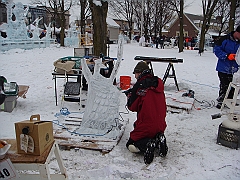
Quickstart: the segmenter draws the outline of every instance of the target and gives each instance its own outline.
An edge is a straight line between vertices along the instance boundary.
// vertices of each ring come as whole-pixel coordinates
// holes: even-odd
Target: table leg
[[[43,164],[40,164],[39,167],[39,171],[41,179],[51,180],[49,179],[51,179],[49,167],[47,163]]]
[[[176,86],[178,91],[179,91],[179,87],[177,81],[175,71],[173,64],[172,65],[172,72],[173,74],[172,75],[174,79],[175,83]]]
[[[169,63],[166,70],[162,80],[163,80],[163,84],[165,84],[166,80],[169,75],[170,70],[171,66],[171,63]]]
[[[55,101],[57,107],[57,85],[56,76],[54,76],[55,90],[54,88],[55,92]]]
[[[60,169],[61,173],[62,174],[66,176],[66,170],[63,164],[63,162],[62,158],[60,154],[60,150],[59,149],[58,144],[54,144],[55,147],[54,152],[56,158]]]

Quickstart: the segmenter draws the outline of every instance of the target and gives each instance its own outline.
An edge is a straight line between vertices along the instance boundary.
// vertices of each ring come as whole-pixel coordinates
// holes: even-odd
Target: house
[[[119,24],[118,24],[111,18],[107,17],[106,19],[108,31],[107,37],[109,41],[109,43],[116,43],[118,39],[119,33],[119,28],[120,28]]]
[[[106,18],[107,28],[107,33],[108,43],[116,43],[118,39],[119,33],[120,35],[120,25],[115,22],[112,18],[108,17]],[[92,34],[93,29],[92,28],[93,24],[92,26],[92,21],[91,19],[87,19],[86,22],[86,27],[85,31]],[[76,20],[75,23],[78,24],[80,23],[79,20]]]
[[[188,13],[184,13],[183,16],[184,25],[183,26],[183,31],[184,37],[196,37],[199,35],[203,21],[203,16],[199,15],[196,15]],[[178,16],[168,28],[168,37],[173,37],[177,36],[177,38],[180,34],[179,30],[180,22],[179,24],[179,19]],[[211,34],[218,34],[219,26],[217,19],[211,19],[209,29],[207,35],[211,36]]]
[[[199,30],[202,20],[203,22],[203,17],[201,16],[185,13],[183,15],[183,23],[184,21],[183,27],[183,31],[184,37],[197,37],[200,31]],[[180,36],[180,22],[179,18],[176,18],[170,26],[169,25],[168,32],[168,37],[176,37]]]

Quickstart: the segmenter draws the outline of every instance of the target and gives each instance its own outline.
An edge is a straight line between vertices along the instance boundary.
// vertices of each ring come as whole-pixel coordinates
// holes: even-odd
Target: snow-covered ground
[[[71,179],[173,179],[190,180],[194,179],[201,180],[223,180],[227,179],[240,180],[240,151],[216,144],[217,139],[218,127],[225,117],[214,120],[211,119],[211,115],[221,112],[213,106],[206,108],[208,103],[213,104],[217,100],[219,82],[215,68],[217,59],[211,50],[207,51],[200,56],[193,50],[186,50],[182,53],[178,53],[178,49],[159,49],[147,47],[142,47],[135,43],[131,44],[124,44],[123,59],[117,77],[117,82],[119,82],[119,77],[123,75],[128,75],[132,77],[132,83],[136,82],[132,73],[137,62],[133,58],[138,55],[147,56],[170,57],[183,58],[184,63],[174,64],[179,85],[181,95],[184,89],[195,91],[195,98],[199,101],[207,101],[202,105],[196,102],[193,108],[188,114],[185,110],[180,113],[168,113],[166,118],[167,126],[165,133],[169,150],[168,154],[165,158],[155,157],[152,163],[147,166],[144,163],[142,155],[130,153],[126,148],[125,145],[129,137],[129,132],[133,129],[132,125],[136,118],[136,114],[131,112],[127,113],[125,107],[126,99],[123,93],[120,97],[121,104],[120,109],[124,120],[130,120],[120,141],[117,145],[111,152],[106,154],[96,151],[79,149],[81,150],[60,151],[70,180]],[[58,48],[53,46],[49,48],[28,50],[15,49],[4,52],[0,52],[0,74],[6,77],[8,82],[12,81],[16,82],[20,85],[30,85],[26,99],[20,98],[17,101],[17,106],[11,113],[5,112],[0,112],[0,138],[15,138],[15,134],[14,123],[19,121],[26,120],[33,114],[40,114],[42,120],[56,120],[54,115],[60,111],[61,107],[67,107],[70,112],[75,112],[79,111],[79,106],[75,103],[63,102],[55,107],[54,84],[51,73],[54,67],[53,62],[62,56],[73,56],[73,48],[63,47]],[[167,63],[153,63],[154,73],[162,78],[167,67]],[[172,91],[166,91],[166,99],[170,94],[175,92],[173,79],[167,79],[165,84],[166,88]],[[110,57],[116,57],[117,53],[117,45],[114,44],[110,46]],[[58,81],[58,93],[60,97],[63,93],[63,80]],[[51,171],[56,171],[57,164],[52,161]]]

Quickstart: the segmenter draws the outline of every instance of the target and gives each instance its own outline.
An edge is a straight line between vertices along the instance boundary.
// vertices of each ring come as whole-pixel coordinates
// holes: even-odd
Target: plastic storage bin
[[[8,112],[12,112],[15,107],[16,107],[17,101],[18,90],[18,86],[16,82],[11,82],[9,83],[4,83],[4,93],[6,96],[6,98],[3,104],[0,105],[0,110],[3,111]]]
[[[235,130],[227,128],[222,126],[222,124],[220,124],[219,127],[217,141],[217,143],[222,145],[228,147],[235,149],[238,149],[240,146],[240,131]]]

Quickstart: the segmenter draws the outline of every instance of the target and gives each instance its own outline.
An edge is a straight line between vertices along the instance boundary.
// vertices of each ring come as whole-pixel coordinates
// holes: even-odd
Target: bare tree
[[[154,34],[156,35],[158,32],[161,36],[162,35],[162,31],[167,24],[173,20],[174,14],[174,10],[172,9],[172,5],[169,0],[157,0],[159,1],[154,1],[153,6],[153,15],[152,13],[153,18],[150,19],[152,19],[152,23],[150,24],[154,24],[153,30],[154,28]]]
[[[56,33],[55,30],[56,25],[56,21],[57,19],[59,20],[61,29],[60,34],[60,45],[63,46],[64,46],[64,40],[66,19],[65,18],[65,14],[69,11],[72,6],[72,0],[66,0],[68,1],[60,0],[32,0],[31,3],[34,4],[40,4],[45,6],[45,8],[48,4],[50,7],[50,9],[48,8],[45,9],[51,14],[53,18],[54,34]]]
[[[65,4],[64,0],[59,0],[59,7],[58,16],[60,20],[61,27],[60,36],[60,45],[63,46],[64,46],[65,29],[65,21],[66,21],[65,17],[65,13],[69,11],[72,5],[72,1],[70,1],[70,3],[67,7]]]
[[[220,36],[222,32],[228,32],[228,27],[229,23],[228,25],[230,15],[229,8],[230,10],[229,3],[226,1],[219,1],[217,4],[217,6],[220,7],[216,9],[216,10],[213,14],[213,16],[216,20],[217,25],[218,29],[219,35]]]
[[[180,30],[179,28],[180,33],[178,45],[179,49],[179,52],[183,52],[184,42],[183,26],[184,21],[183,18],[184,13],[183,15],[184,4],[184,0],[173,0],[171,3],[172,6],[175,11],[176,11],[179,18],[180,26]]]
[[[107,25],[106,20],[108,9],[108,2],[103,0],[97,2],[101,3],[101,5],[96,5],[94,2],[94,0],[89,0],[89,3],[92,14],[93,30],[93,43],[94,55],[99,56],[101,53],[105,55],[107,54],[107,45],[106,47],[107,41]]]
[[[111,9],[111,13],[117,18],[120,20],[126,19],[128,23],[129,28],[128,33],[129,40],[130,39],[132,39],[133,24],[133,17],[134,13],[133,8],[133,1],[135,0],[113,0],[109,2],[109,9]]]
[[[201,55],[202,52],[204,52],[205,36],[205,35],[207,32],[210,26],[210,22],[213,14],[214,12],[219,6],[216,6],[219,0],[202,0],[203,16],[203,20],[201,30],[199,46],[199,54]]]
[[[79,0],[80,10],[80,28],[81,34],[85,34],[85,29],[86,23],[85,23],[87,19],[91,16],[90,9],[89,5],[88,0]]]
[[[237,2],[237,0],[228,0],[229,3],[230,1],[230,11],[229,26],[229,31],[233,31],[234,29],[235,21],[235,17]]]

